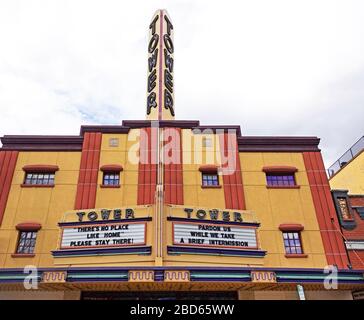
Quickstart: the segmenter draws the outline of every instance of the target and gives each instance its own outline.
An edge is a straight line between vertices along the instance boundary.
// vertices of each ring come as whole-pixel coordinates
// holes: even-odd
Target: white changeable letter
[[[37,267],[32,265],[25,266],[23,273],[28,275],[24,278],[24,282],[23,283],[26,290],[34,289],[38,289],[38,272]]]
[[[329,265],[324,268],[324,273],[327,274],[329,274],[325,277],[324,284],[324,288],[327,290],[337,290],[338,288],[338,272],[337,267],[333,265]]]

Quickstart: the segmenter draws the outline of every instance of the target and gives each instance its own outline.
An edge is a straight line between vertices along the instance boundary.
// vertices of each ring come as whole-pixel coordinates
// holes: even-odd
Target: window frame
[[[298,186],[297,184],[296,177],[294,172],[266,172],[266,183],[267,187],[278,188],[293,188]],[[280,180],[279,177],[287,177],[287,181],[290,182],[289,176],[290,177],[292,177],[293,183],[294,184],[279,184]],[[278,184],[270,184],[268,178],[270,177],[276,177],[277,183]]]
[[[265,166],[261,169],[265,174],[265,178],[266,188],[277,189],[296,189],[300,188],[300,186],[297,182],[297,178],[296,173],[298,170],[297,168],[293,166],[281,165],[275,165],[273,166]],[[276,184],[278,185],[270,184],[268,182],[268,177],[270,176],[277,176],[275,177],[284,176],[293,176],[293,180],[294,184]]]
[[[204,188],[217,188],[221,187],[220,182],[219,175],[217,171],[215,173],[213,172],[201,172],[201,186]],[[205,184],[203,183],[209,180],[204,180],[205,175],[206,176],[209,176],[216,177],[216,179],[217,184],[211,184],[213,185]],[[211,181],[215,181],[216,180],[211,180]]]
[[[288,258],[305,258],[308,256],[305,252],[305,251],[302,238],[302,230],[297,229],[295,230],[290,230],[286,229],[288,230],[281,230],[282,234],[283,245],[285,257]],[[286,242],[284,241],[289,241],[292,240],[294,241],[298,240],[299,242],[299,246],[293,245],[295,246],[288,245],[290,246],[286,246]],[[287,247],[291,250],[288,251],[292,251],[291,249],[294,248],[296,252],[298,247],[299,248],[300,248],[301,253],[295,252],[287,252]],[[289,238],[288,234],[298,234],[298,239],[293,236],[293,240]],[[285,238],[285,234],[287,234],[287,238]]]
[[[42,172],[32,171],[26,171],[24,177],[23,183],[22,186],[29,187],[51,187],[55,186],[55,180],[56,172],[54,171],[46,171]],[[38,183],[38,181],[46,181],[46,179],[49,183]],[[34,179],[33,175],[35,175],[36,177],[35,182],[37,183],[32,183]],[[44,175],[48,175],[48,179],[44,178]],[[43,176],[40,180],[39,176],[41,175]],[[29,179],[28,175],[32,175]],[[30,179],[30,183],[26,182]],[[52,181],[52,183],[49,182]]]
[[[15,248],[15,252],[11,255],[13,258],[30,257],[34,257],[36,253],[35,253],[37,242],[38,237],[38,233],[41,228],[41,224],[34,222],[24,222],[26,223],[21,223],[16,225],[16,229],[18,232],[16,244]],[[32,247],[32,252],[19,252],[20,241],[21,241],[23,232],[24,233],[33,233],[35,236],[30,239],[34,241],[34,245]]]
[[[34,256],[35,254],[35,249],[37,240],[38,232],[37,230],[19,230],[18,233],[16,248],[15,253],[17,255],[30,255]],[[19,252],[20,247],[20,243],[22,239],[22,234],[29,234],[31,233],[32,234],[30,238],[26,237],[22,240],[26,241],[28,240],[33,242],[35,244],[31,246],[27,246],[23,245],[22,247],[23,251],[21,252]],[[31,249],[31,252],[24,252],[24,249]]]
[[[122,185],[120,184],[121,176],[120,171],[108,171],[104,170],[102,176],[102,182],[101,187],[106,188],[118,188]],[[116,184],[105,184],[105,176],[106,176],[109,175],[118,176],[118,183]],[[111,180],[114,181],[117,179],[108,179],[109,182]]]

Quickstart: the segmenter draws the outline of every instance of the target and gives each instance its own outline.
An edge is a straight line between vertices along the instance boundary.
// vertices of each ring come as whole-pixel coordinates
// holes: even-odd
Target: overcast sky
[[[80,124],[120,124],[123,119],[145,119],[148,27],[155,10],[166,8],[174,24],[175,64],[175,99],[176,119],[197,119],[203,124],[241,124],[243,135],[307,135],[320,137],[325,164],[330,165],[364,134],[364,1],[304,0],[258,0],[242,1],[184,0],[162,1],[155,0],[135,1],[108,0],[34,1],[0,0],[0,135],[9,134],[78,134]]]

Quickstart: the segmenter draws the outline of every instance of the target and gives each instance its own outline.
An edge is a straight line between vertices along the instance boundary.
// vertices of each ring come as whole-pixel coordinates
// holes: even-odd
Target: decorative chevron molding
[[[42,278],[42,282],[45,283],[66,283],[67,273],[66,271],[51,271],[47,272],[43,272]]]
[[[167,282],[189,282],[190,280],[190,272],[186,270],[166,270],[164,273],[164,281]]]
[[[251,278],[252,282],[257,283],[276,283],[276,276],[275,272],[269,271],[252,271],[251,274]]]
[[[154,271],[152,270],[130,270],[128,274],[128,278],[129,282],[153,282],[154,280]]]

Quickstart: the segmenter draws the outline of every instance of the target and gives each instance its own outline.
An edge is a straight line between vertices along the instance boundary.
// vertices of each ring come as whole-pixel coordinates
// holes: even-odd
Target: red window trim
[[[220,185],[201,185],[201,188],[204,189],[218,189],[222,188],[222,185],[218,184]]]
[[[43,173],[53,173],[59,170],[59,167],[56,165],[51,165],[37,164],[35,165],[27,165],[23,166],[22,170],[26,172]]]
[[[270,185],[266,185],[266,188],[269,189],[300,189],[300,185],[290,185],[292,186],[286,185],[276,185],[272,186]]]
[[[25,184],[24,183],[20,185],[23,188],[35,188],[33,187],[40,188],[52,188],[56,186],[53,184]]]
[[[111,189],[116,188],[120,188],[120,184],[116,185],[106,185],[102,184],[101,183],[100,188],[109,188]]]
[[[19,231],[28,232],[33,232],[37,231],[41,229],[41,224],[34,222],[24,222],[16,225],[16,229]]]
[[[283,232],[299,232],[304,230],[304,226],[300,224],[288,223],[284,224],[280,224],[279,226],[279,230]]]
[[[295,167],[291,166],[264,166],[262,169],[263,172],[268,173],[294,173],[298,171],[299,170]]]
[[[18,253],[14,253],[10,256],[13,258],[30,258],[35,257],[35,254],[26,254]]]
[[[306,258],[309,256],[306,254],[285,254],[285,257],[288,258]]]
[[[214,165],[203,165],[199,167],[199,171],[203,173],[218,173],[218,166]]]
[[[104,165],[100,167],[100,170],[103,172],[119,172],[123,171],[123,167],[121,165],[115,164],[107,164],[109,165]]]

